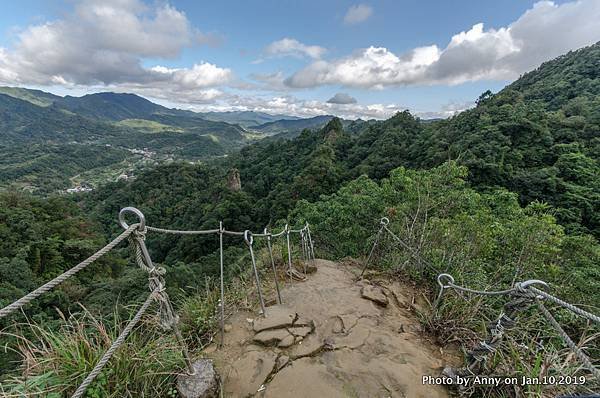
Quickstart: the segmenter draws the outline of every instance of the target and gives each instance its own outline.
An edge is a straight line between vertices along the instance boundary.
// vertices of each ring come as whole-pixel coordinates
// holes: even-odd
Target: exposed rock
[[[234,362],[227,378],[227,382],[224,389],[227,396],[242,397],[246,397],[254,395],[274,369],[276,361],[276,354],[266,351],[250,351],[243,354],[241,358]]]
[[[381,306],[386,307],[389,302],[387,297],[381,288],[375,286],[369,285],[365,285],[361,290],[361,296],[366,299],[370,300]]]
[[[241,183],[239,170],[236,168],[234,168],[229,171],[227,178],[227,186],[230,190],[235,192],[241,190]]]
[[[311,356],[318,352],[322,350],[323,346],[323,341],[317,336],[313,334],[307,336],[303,341],[293,347],[289,352],[290,357],[294,358],[294,359],[307,356]]]
[[[301,283],[284,283],[282,292],[286,306],[267,307],[267,318],[257,318],[251,327],[245,321],[253,312],[241,311],[232,315],[229,321],[234,329],[227,334],[225,347],[213,353],[223,381],[223,395],[235,397],[274,397],[281,398],[322,397],[413,397],[448,398],[448,393],[442,386],[421,384],[422,375],[438,375],[441,367],[462,362],[458,356],[448,362],[446,354],[410,330],[419,322],[413,312],[406,310],[406,304],[398,305],[388,283],[382,280],[382,286],[356,282],[354,270],[323,260],[317,260],[318,272]],[[372,290],[390,299],[386,310],[361,296],[361,289]],[[269,336],[276,333],[283,338],[274,346],[265,347],[254,340],[255,335]],[[398,282],[397,290],[410,299],[414,294],[410,286]],[[407,333],[398,333],[402,324]]]
[[[335,349],[336,347],[335,339],[332,337],[327,337],[323,340],[323,344],[322,349],[327,351]]]
[[[312,330],[312,328],[308,326],[302,326],[300,327],[293,327],[288,329],[291,334],[295,336],[306,337]]]
[[[286,270],[286,275],[294,280],[299,281],[304,281],[307,279],[303,272],[301,272],[294,268]]]
[[[285,355],[282,355],[278,357],[276,363],[276,370],[279,371],[289,363],[290,363],[290,359],[289,357]]]
[[[423,332],[423,327],[419,324],[411,324],[407,326],[408,331],[417,334]]]
[[[371,331],[376,326],[376,322],[368,318],[361,318],[357,320],[356,324],[347,330],[347,335],[336,336],[335,339],[332,339],[331,349],[337,349],[346,348],[355,349],[360,347],[365,344],[370,335]]]
[[[286,348],[291,346],[293,345],[295,341],[295,337],[293,335],[289,334],[279,342],[278,347],[282,348]]]
[[[336,379],[333,374],[329,373],[325,365],[319,363],[312,358],[305,358],[294,361],[291,365],[287,366],[277,373],[273,379],[267,386],[265,393],[265,397],[279,398],[284,397],[317,397],[340,398],[349,396],[344,391],[343,384],[340,380]]]
[[[284,328],[292,325],[297,318],[297,314],[292,310],[283,306],[277,305],[266,308],[266,316],[255,319],[253,323],[253,328],[256,333],[264,330],[273,329]]]
[[[402,287],[397,283],[393,283],[388,286],[387,287],[390,292],[391,292],[393,297],[398,305],[405,308],[410,304],[410,299],[406,296],[406,292],[402,290]]]
[[[230,332],[233,328],[231,324],[225,324],[224,327],[224,331],[226,332]]]
[[[275,329],[271,330],[265,330],[258,333],[254,336],[253,340],[258,343],[265,346],[273,346],[277,345],[284,340],[289,341],[285,339],[291,337],[292,341],[290,345],[294,343],[294,337],[285,329]]]
[[[214,398],[218,397],[219,391],[219,378],[214,368],[212,360],[206,359],[201,359],[192,364],[195,372],[192,376],[185,373],[178,375],[177,380],[177,390],[182,398]]]
[[[300,316],[293,324],[294,327],[307,326],[311,328],[311,330],[314,330],[315,329],[315,325],[314,321],[306,319],[306,318]]]
[[[358,315],[352,314],[343,314],[337,316],[341,323],[342,328],[341,333],[346,333],[354,327],[357,323],[359,319]]]
[[[344,332],[344,324],[341,318],[337,317],[333,327],[332,328],[332,332],[335,334],[339,334]]]

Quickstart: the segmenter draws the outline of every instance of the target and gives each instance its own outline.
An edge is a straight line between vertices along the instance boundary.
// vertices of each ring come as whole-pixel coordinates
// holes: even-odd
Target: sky
[[[411,0],[354,1],[328,0],[197,1],[87,0],[21,0],[4,8],[0,14],[0,85],[36,88],[62,95],[81,95],[100,91],[133,92],[163,105],[199,111],[250,110],[307,117],[328,114],[349,118],[386,118],[405,108],[423,118],[446,117],[472,106],[479,95],[489,89],[495,92],[539,64],[569,51],[600,41],[600,0],[552,1],[505,0],[501,1],[462,0],[450,1]]]

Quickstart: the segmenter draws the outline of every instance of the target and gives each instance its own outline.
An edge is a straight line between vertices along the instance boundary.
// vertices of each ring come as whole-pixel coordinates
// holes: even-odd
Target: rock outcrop
[[[177,378],[177,390],[182,398],[216,398],[219,396],[220,388],[219,378],[214,368],[212,360],[206,359],[200,359],[192,364],[195,372],[192,376],[184,373],[180,374]]]
[[[241,190],[241,183],[239,170],[237,168],[233,168],[228,172],[227,181],[227,186],[229,190],[236,192]]]

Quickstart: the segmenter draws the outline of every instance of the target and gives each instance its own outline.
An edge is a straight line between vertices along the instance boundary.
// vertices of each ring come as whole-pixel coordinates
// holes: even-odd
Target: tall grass
[[[18,337],[18,348],[21,358],[20,375],[12,377],[2,383],[0,391],[3,397],[60,397],[72,394],[116,338],[126,323],[116,312],[111,323],[97,319],[85,310],[78,314],[70,316],[59,330],[50,330],[31,322],[16,326],[17,331],[11,335]],[[85,396],[90,398],[103,397],[167,397],[176,395],[173,386],[174,377],[183,363],[181,350],[172,336],[163,332],[154,321],[154,317],[146,317],[133,331],[102,372],[87,390]],[[17,330],[22,328],[29,328],[33,333],[33,337],[25,339]]]

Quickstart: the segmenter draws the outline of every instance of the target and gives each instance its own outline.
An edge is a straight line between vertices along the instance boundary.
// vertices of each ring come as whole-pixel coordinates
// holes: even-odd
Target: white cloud
[[[7,82],[16,81],[18,77],[16,72],[12,71],[9,64],[8,55],[5,49],[0,48],[0,82]]]
[[[273,42],[266,47],[264,51],[265,55],[270,57],[279,56],[310,57],[308,58],[319,59],[328,51],[324,48],[316,45],[306,45],[293,38],[285,38]]]
[[[371,88],[382,88],[388,85],[400,84],[404,82],[409,82],[418,78],[426,68],[438,60],[440,56],[440,50],[435,46],[428,46],[414,49],[400,58],[384,47],[371,47],[357,52],[348,57],[333,62],[317,61],[291,76],[285,81],[289,86],[299,88],[328,84],[337,84],[348,86]]]
[[[344,17],[344,23],[351,25],[360,23],[366,20],[372,15],[373,11],[372,7],[364,4],[357,4],[359,5],[354,5],[349,8],[346,13]]]
[[[509,26],[496,29],[485,29],[482,23],[475,24],[471,29],[454,35],[443,50],[434,45],[416,48],[398,56],[384,47],[371,47],[357,51],[349,56],[331,61],[318,60],[286,79],[286,84],[291,87],[302,88],[323,85],[338,85],[378,89],[388,86],[423,84],[455,84],[486,79],[510,80],[548,60],[567,52],[597,42],[600,38],[600,0],[581,0],[558,5],[550,1],[540,1]]]
[[[182,89],[190,89],[203,88],[222,85],[230,81],[233,75],[231,69],[217,67],[216,65],[205,62],[199,64],[195,64],[190,68],[169,68],[162,66],[154,66],[149,70],[163,76],[169,80],[169,82],[178,86]]]
[[[210,87],[227,83],[232,77],[232,71],[206,62],[195,64],[190,68],[170,69],[163,67],[145,68],[142,64],[143,59],[152,58],[165,59],[178,57],[185,47],[213,41],[214,34],[205,34],[192,27],[185,14],[169,5],[162,3],[150,7],[138,0],[109,0],[101,2],[83,0],[75,4],[73,12],[58,20],[28,27],[19,34],[12,51],[0,48],[0,79],[5,83],[47,85],[56,84],[75,85],[134,86],[140,88],[159,88],[170,91],[182,89],[187,90]]]

